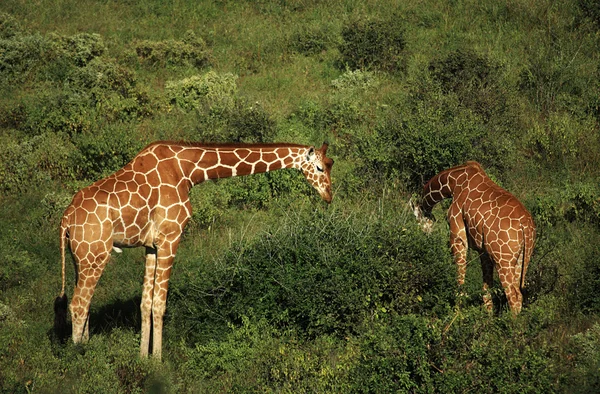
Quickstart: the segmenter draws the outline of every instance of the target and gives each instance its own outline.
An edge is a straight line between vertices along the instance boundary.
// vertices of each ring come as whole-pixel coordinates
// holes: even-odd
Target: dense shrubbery
[[[198,68],[202,68],[210,65],[210,52],[206,44],[202,38],[196,36],[193,31],[188,31],[181,42],[177,40],[155,41],[142,41],[135,44],[135,51],[141,62],[156,67],[191,66]]]
[[[345,25],[341,33],[342,39],[339,49],[342,57],[340,62],[344,68],[357,69],[376,69],[386,71],[398,71],[404,68],[403,52],[406,46],[403,30],[398,18],[393,17],[385,20],[357,20]]]
[[[276,233],[268,233],[255,243],[235,246],[223,257],[225,270],[213,279],[220,286],[203,290],[191,277],[186,283],[187,289],[176,290],[190,310],[184,313],[192,324],[206,324],[211,311],[237,322],[251,310],[277,326],[299,329],[312,337],[325,334],[346,335],[353,332],[362,320],[389,313],[404,313],[443,314],[449,309],[454,297],[454,271],[450,263],[448,250],[444,247],[431,248],[431,244],[444,245],[425,236],[415,225],[395,221],[377,215],[368,221],[356,216],[333,212],[323,213],[318,211],[300,213],[284,219]],[[211,303],[209,311],[197,307]],[[421,263],[415,264],[417,256]]]
[[[178,81],[167,82],[165,89],[170,103],[188,111],[194,109],[211,114],[228,116],[233,110],[237,89],[236,82],[237,76],[230,74],[220,75],[210,70],[209,72],[201,76],[194,76]]]
[[[306,55],[312,55],[320,53],[328,49],[335,44],[335,36],[333,32],[326,28],[319,26],[306,27],[303,25],[291,34],[289,41],[289,45],[290,49],[299,53]]]

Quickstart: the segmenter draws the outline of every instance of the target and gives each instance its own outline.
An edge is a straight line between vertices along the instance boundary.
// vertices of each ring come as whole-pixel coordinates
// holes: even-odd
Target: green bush
[[[291,50],[308,56],[320,53],[328,49],[336,44],[333,38],[334,34],[330,29],[317,26],[315,27],[302,25],[291,34],[288,45]]]
[[[600,29],[600,4],[593,0],[578,0],[577,3],[584,17],[588,18],[596,24]]]
[[[584,109],[589,106],[588,101],[598,93],[595,89],[596,85],[594,81],[590,82],[576,77],[577,68],[581,67],[579,59],[566,59],[562,48],[559,52],[553,46],[538,48],[538,52],[531,53],[526,60],[526,67],[520,72],[518,86],[520,93],[526,95],[537,110],[546,115],[558,110],[568,110],[576,113],[580,111],[577,105]],[[576,48],[565,48],[564,51],[576,51]],[[574,60],[578,62],[573,64]]]
[[[478,309],[456,315],[453,319],[439,324],[444,324],[441,340],[432,344],[430,360],[438,373],[434,377],[434,387],[443,387],[446,392],[461,392],[467,390],[474,390],[481,393],[516,392],[544,393],[558,390],[560,382],[557,378],[561,362],[555,355],[557,344],[544,339],[542,332],[547,326],[548,319],[543,319],[544,314],[549,312],[541,311],[542,322],[535,322],[539,311],[533,311],[531,318],[526,313],[516,322],[508,314],[500,318],[490,319],[484,310]]]
[[[562,250],[567,251],[570,249],[578,248],[576,251],[571,252],[571,256],[576,257],[577,263],[573,263],[568,271],[567,283],[566,287],[568,296],[565,297],[570,304],[573,310],[580,311],[589,314],[598,314],[600,311],[600,296],[597,290],[600,283],[600,262],[597,257],[600,250],[598,243],[600,239],[596,233],[588,230],[580,232],[579,237],[575,237],[567,243]]]
[[[361,337],[360,348],[361,353],[360,362],[353,368],[349,374],[352,386],[352,392],[361,393],[385,393],[400,392],[423,393],[435,391],[433,376],[435,372],[431,364],[429,349],[432,343],[438,343],[440,339],[440,329],[432,329],[429,319],[411,315],[393,316],[383,324],[377,322]]]
[[[258,101],[252,104],[242,99],[236,100],[235,108],[228,118],[228,132],[226,137],[228,142],[259,143],[268,142],[272,142],[276,132],[276,122]]]
[[[434,79],[439,82],[445,94],[453,93],[457,95],[461,104],[472,110],[481,116],[484,121],[488,122],[493,118],[497,119],[502,116],[508,111],[506,99],[503,91],[499,84],[500,66],[471,50],[458,50],[441,59],[436,59],[430,63],[429,69]]]
[[[29,79],[35,80],[40,69],[45,64],[52,61],[54,54],[54,44],[48,39],[39,34],[11,34],[6,38],[0,38],[0,77],[1,83],[4,88],[14,87],[15,82],[23,83]]]
[[[468,112],[459,111],[456,101],[442,97],[435,103],[423,102],[417,103],[415,107],[408,109],[403,107],[395,108],[372,130],[358,130],[344,137],[344,144],[350,149],[354,149],[350,153],[364,164],[364,169],[373,177],[380,179],[391,176],[399,176],[406,184],[407,188],[417,190],[430,178],[440,171],[468,160],[481,160],[483,155],[478,147],[482,145],[486,136],[485,129],[477,119]]]
[[[0,157],[0,192],[22,192],[30,188],[35,184],[46,182],[52,179],[68,180],[72,174],[71,165],[69,161],[73,147],[65,134],[45,133],[19,142],[17,137],[5,137],[0,139],[4,145],[2,149],[3,153]]]
[[[62,47],[68,56],[77,66],[81,67],[87,65],[91,60],[101,56],[106,52],[106,47],[100,34],[81,33],[73,36],[63,38],[58,37],[62,42]]]
[[[202,68],[210,65],[210,52],[206,44],[202,38],[196,36],[193,31],[188,31],[182,41],[175,40],[155,41],[144,41],[138,42],[135,46],[135,50],[138,57],[142,63],[157,67],[190,66],[198,68]]]
[[[197,75],[177,81],[168,81],[165,88],[167,97],[170,103],[186,111],[195,110],[202,112],[206,112],[211,115],[227,117],[234,109],[237,87],[236,82],[237,76],[229,73],[223,74],[219,74],[213,71],[209,71],[201,76]]]
[[[134,73],[129,69],[120,65],[113,61],[99,58],[91,61],[84,67],[78,69],[68,76],[65,82],[65,90],[69,92],[88,107],[96,110],[98,115],[109,121],[127,120],[150,115],[153,111],[152,104],[148,94],[139,87]]]
[[[73,137],[73,142],[77,149],[72,153],[73,169],[76,179],[85,179],[94,181],[104,177],[119,169],[132,159],[144,147],[144,142],[139,140],[134,133],[131,133],[131,124],[119,124],[115,125],[107,125],[103,128],[87,133],[83,133]]]
[[[10,28],[10,22],[6,21],[8,31],[3,38],[0,38],[0,73],[3,77],[5,83],[9,81],[30,82],[46,81],[61,82],[74,68],[86,66],[90,61],[103,55],[106,51],[106,47],[101,36],[97,34],[82,33],[67,37],[52,33],[45,36],[20,32],[14,28]]]
[[[378,87],[380,83],[376,73],[371,72],[358,69],[353,71],[347,71],[331,82],[331,86],[336,90],[340,92],[349,92],[374,89]]]
[[[339,47],[341,55],[340,64],[342,68],[369,70],[374,69],[392,72],[404,70],[404,50],[406,46],[403,29],[395,17],[385,20],[356,20],[344,26],[341,33],[342,41]]]
[[[282,223],[250,243],[236,244],[224,254],[220,270],[211,272],[211,279],[204,277],[202,283],[193,277],[185,280],[185,287],[175,290],[177,308],[184,308],[180,313],[186,316],[186,332],[201,332],[218,316],[237,323],[250,309],[278,327],[298,330],[311,338],[328,333],[341,337],[354,332],[363,319],[376,319],[390,313],[444,314],[454,301],[455,285],[455,271],[444,241],[435,242],[414,225],[409,226],[377,216],[371,220],[329,211],[325,213],[305,211],[282,218]],[[207,281],[216,285],[207,288],[201,284]]]
[[[531,211],[536,221],[540,225],[553,226],[565,221],[578,221],[582,223],[600,224],[600,188],[595,181],[586,181],[582,180],[573,183],[569,182],[564,184],[560,189],[548,189],[545,194],[539,194],[531,205]]]
[[[217,219],[223,215],[224,210],[228,207],[231,197],[225,188],[215,182],[207,181],[190,190],[189,198],[192,205],[192,212],[191,223],[193,227],[209,227],[214,224]]]
[[[2,12],[0,15],[0,39],[9,39],[22,32],[22,28],[20,23],[12,15]]]
[[[568,365],[573,368],[567,379],[566,385],[572,393],[591,393],[600,390],[600,360],[600,324],[596,323],[592,327],[580,333],[571,336],[569,342],[569,352],[566,358]]]

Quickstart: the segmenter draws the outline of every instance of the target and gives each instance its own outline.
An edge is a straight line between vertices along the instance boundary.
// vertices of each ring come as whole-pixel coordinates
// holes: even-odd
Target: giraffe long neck
[[[447,198],[451,198],[453,195],[453,190],[454,186],[449,171],[444,171],[430,179],[424,187],[422,195],[422,208],[424,212],[429,213],[437,203]]]
[[[149,151],[154,153],[157,157],[173,156],[177,163],[176,172],[180,172],[182,177],[188,180],[192,186],[206,180],[247,175],[272,171],[284,168],[294,168],[301,169],[304,159],[309,147],[301,145],[290,144],[191,144],[157,143],[154,148],[150,147]]]
[[[481,176],[483,179],[488,177],[480,164],[474,161],[467,161],[466,163],[446,170],[441,172],[432,178],[424,187],[422,197],[422,208],[424,212],[429,213],[436,204],[446,198],[451,198],[456,194],[461,193],[468,184],[470,179],[474,176]]]

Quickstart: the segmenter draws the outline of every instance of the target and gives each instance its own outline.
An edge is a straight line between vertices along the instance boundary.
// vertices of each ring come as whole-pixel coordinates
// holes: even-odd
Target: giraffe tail
[[[535,235],[530,227],[524,227],[522,224],[521,229],[523,233],[523,238],[524,242],[522,254],[523,254],[521,270],[520,287],[521,291],[525,285],[525,278],[528,266],[531,259],[532,254],[533,250],[533,243]],[[532,245],[529,248],[528,245]]]
[[[64,218],[62,219],[60,233],[60,249],[62,269],[62,286],[60,295],[55,299],[54,304],[55,319],[54,320],[54,331],[57,337],[61,341],[65,341],[67,334],[67,310],[68,300],[65,291],[65,256],[66,240],[68,237],[68,233],[66,224]]]

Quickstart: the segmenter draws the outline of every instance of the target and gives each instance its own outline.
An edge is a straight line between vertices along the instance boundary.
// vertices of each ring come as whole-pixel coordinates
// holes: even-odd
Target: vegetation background
[[[600,7],[596,0],[455,0],[451,1],[299,0],[214,1],[2,0],[0,8],[0,391],[7,392],[366,392],[590,393],[600,391]],[[205,183],[193,189],[194,218],[186,229],[173,272],[167,310],[162,365],[138,358],[143,250],[132,249],[111,258],[92,302],[90,343],[80,347],[52,337],[53,301],[61,288],[57,223],[75,191],[121,167],[146,144],[157,139],[257,142],[282,141],[319,145],[328,139],[333,159],[334,203],[326,209],[298,172],[286,171]],[[511,319],[499,286],[494,289],[498,309],[493,317],[482,311],[480,266],[475,255],[470,255],[465,300],[459,305],[443,204],[433,212],[438,219],[432,235],[422,234],[407,206],[408,199],[434,173],[467,160],[479,160],[495,180],[522,200],[534,216],[540,234],[526,282],[526,305],[519,318]],[[73,292],[73,274],[68,274],[68,292]]]

